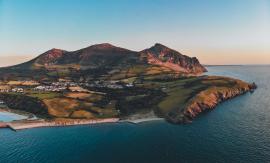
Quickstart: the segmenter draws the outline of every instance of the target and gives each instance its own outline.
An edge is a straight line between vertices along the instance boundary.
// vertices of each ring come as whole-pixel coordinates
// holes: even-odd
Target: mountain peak
[[[66,51],[61,49],[53,48],[49,50],[42,54],[37,58],[36,62],[42,64],[53,62],[55,62],[57,59],[62,57]]]
[[[168,48],[168,47],[160,43],[154,43],[156,44],[152,47],[161,47]]]
[[[155,43],[154,46],[151,47],[147,50],[152,50],[160,52],[163,51],[174,51],[174,50],[160,43]]]
[[[146,52],[161,53],[166,53],[171,52],[175,53],[176,51],[160,43],[155,43],[154,45],[149,48],[145,49],[142,51],[140,52]],[[177,53],[181,54],[178,52],[177,52]]]
[[[65,53],[63,52],[67,52],[65,50],[54,48],[53,48],[49,50],[42,54],[45,55],[59,55]]]
[[[159,50],[164,49],[171,49],[166,46],[160,43],[156,43],[149,49],[161,49]]]
[[[47,55],[45,54],[58,54],[66,52],[66,51],[61,49],[55,48],[53,48],[43,53],[43,54]]]
[[[192,58],[182,54],[177,51],[170,48],[159,43],[156,43],[155,45],[150,48],[146,49],[140,52],[145,56],[146,56],[149,64],[157,65],[166,67],[179,72],[191,73],[195,74],[205,72],[206,70],[199,62],[197,58]]]
[[[109,43],[102,43],[100,44],[95,44],[88,47],[89,48],[100,49],[104,49],[115,48],[117,47]]]

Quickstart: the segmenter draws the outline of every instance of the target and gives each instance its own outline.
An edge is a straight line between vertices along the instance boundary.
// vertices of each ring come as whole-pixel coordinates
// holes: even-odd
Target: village
[[[59,81],[55,82],[44,82],[40,83],[36,81],[29,80],[25,81],[17,81],[1,82],[0,80],[0,93],[23,93],[27,90],[35,91],[40,92],[61,92],[65,91],[78,92],[88,92],[88,90],[83,87],[98,88],[121,89],[134,86],[134,83],[125,83],[118,81],[113,81],[115,80],[109,81],[102,81],[82,82],[75,82],[67,80],[59,79]]]

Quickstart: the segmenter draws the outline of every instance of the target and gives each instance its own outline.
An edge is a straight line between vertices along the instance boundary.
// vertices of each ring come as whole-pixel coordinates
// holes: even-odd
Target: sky
[[[152,46],[158,42],[189,56],[195,56],[204,64],[270,64],[270,0],[75,0],[0,0],[0,65],[8,65],[18,63],[40,54],[52,48],[58,48],[71,51],[80,49],[94,44],[107,42],[115,45],[133,50],[139,51]]]

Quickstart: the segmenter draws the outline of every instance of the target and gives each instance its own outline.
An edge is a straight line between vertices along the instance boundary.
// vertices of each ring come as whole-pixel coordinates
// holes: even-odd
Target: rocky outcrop
[[[254,83],[250,84],[238,85],[236,87],[230,88],[222,88],[212,87],[206,90],[202,91],[194,97],[191,99],[189,101],[183,109],[174,116],[171,116],[167,119],[171,122],[176,123],[186,123],[190,122],[197,116],[201,113],[207,110],[211,110],[215,108],[218,104],[222,102],[237,96],[244,94],[248,92],[253,92],[257,87],[258,86]]]
[[[42,54],[36,59],[35,63],[43,65],[49,65],[56,64],[58,59],[62,57],[63,57],[63,55],[68,51],[66,51],[59,49],[54,49],[56,48],[52,49]]]
[[[149,64],[157,65],[166,67],[178,72],[188,73],[195,74],[199,74],[207,71],[200,63],[196,57],[189,57],[180,53],[161,44],[156,43],[152,48],[146,49],[140,52],[142,55],[147,57],[147,60]]]

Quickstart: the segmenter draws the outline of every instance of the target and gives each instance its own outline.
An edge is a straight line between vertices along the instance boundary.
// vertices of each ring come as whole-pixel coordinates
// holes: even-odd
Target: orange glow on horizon
[[[268,50],[262,49],[264,50],[244,50],[240,49],[222,50],[203,50],[195,49],[197,50],[193,50],[181,51],[186,55],[196,57],[199,59],[200,63],[204,64],[215,65],[236,65],[241,64],[245,65],[246,64],[270,64],[270,49]]]
[[[24,55],[26,56],[0,56],[0,67],[4,67],[18,64],[28,61],[34,58],[35,57],[28,55],[29,56]]]

